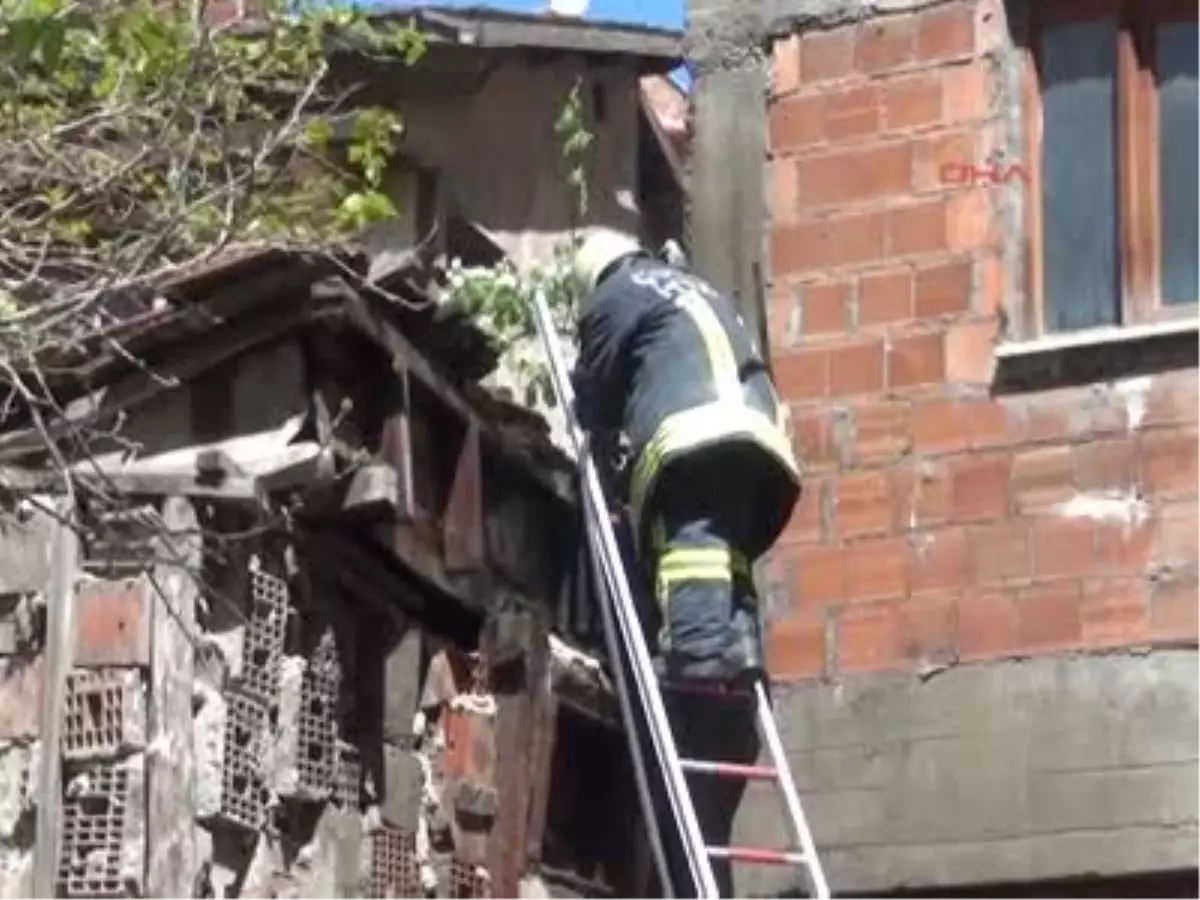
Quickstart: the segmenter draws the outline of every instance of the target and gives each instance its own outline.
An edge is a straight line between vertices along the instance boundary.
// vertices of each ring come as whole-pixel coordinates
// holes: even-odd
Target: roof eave
[[[383,16],[410,19],[425,32],[428,41],[468,47],[504,50],[554,50],[600,56],[622,56],[635,61],[637,70],[642,74],[666,72],[676,68],[684,59],[683,36],[681,32],[614,23],[594,22],[570,18],[499,13],[488,10],[453,10],[426,7],[385,12]]]

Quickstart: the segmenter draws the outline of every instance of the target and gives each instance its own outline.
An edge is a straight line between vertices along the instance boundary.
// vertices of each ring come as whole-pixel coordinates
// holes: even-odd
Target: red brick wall
[[[1005,268],[996,189],[939,184],[938,167],[948,161],[983,161],[1001,134],[1003,110],[993,109],[986,54],[1002,37],[994,0],[959,0],[917,12],[886,16],[776,42],[769,118],[771,208],[769,320],[774,368],[781,393],[790,404],[795,444],[807,474],[807,491],[771,560],[771,574],[790,601],[770,628],[769,655],[775,676],[787,680],[1083,649],[1169,642],[1197,643],[1197,372],[1175,371],[1122,383],[992,397],[993,345],[1001,305],[1019,289]]]

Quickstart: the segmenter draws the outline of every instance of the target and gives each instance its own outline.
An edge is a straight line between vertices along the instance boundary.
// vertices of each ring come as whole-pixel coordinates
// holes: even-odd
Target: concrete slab
[[[1194,867],[1197,829],[1197,653],[1193,650],[1160,650],[1155,652],[1068,656],[953,667],[927,680],[913,675],[865,676],[836,683],[777,688],[781,732],[832,885],[837,893],[867,894],[897,889],[1134,873]],[[766,789],[750,789],[734,830],[737,843],[776,844],[786,835],[776,802]],[[737,896],[772,896],[799,886],[792,873],[746,869],[737,883]]]

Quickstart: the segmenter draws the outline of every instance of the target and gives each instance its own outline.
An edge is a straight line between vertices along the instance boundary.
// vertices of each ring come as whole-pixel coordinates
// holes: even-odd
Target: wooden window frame
[[[1116,131],[1118,248],[1121,282],[1118,328],[1194,319],[1200,314],[1198,303],[1165,304],[1161,296],[1161,225],[1159,209],[1159,156],[1158,93],[1155,82],[1155,28],[1165,22],[1197,20],[1197,7],[1192,0],[1033,0],[1023,63],[1022,84],[1023,118],[1027,167],[1025,215],[1026,239],[1026,300],[1023,319],[1025,340],[1046,337],[1042,176],[1041,30],[1048,25],[1115,17],[1118,29],[1118,53],[1116,71]],[[1096,329],[1109,330],[1114,326],[1096,325]],[[1085,334],[1089,329],[1061,332]]]

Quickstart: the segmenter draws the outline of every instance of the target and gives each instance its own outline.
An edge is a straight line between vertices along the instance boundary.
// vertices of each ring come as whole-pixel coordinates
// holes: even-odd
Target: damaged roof
[[[76,393],[113,382],[136,369],[177,361],[177,347],[191,347],[222,326],[238,321],[277,321],[276,333],[297,328],[321,313],[316,308],[307,314],[291,299],[310,286],[330,283],[333,293],[350,291],[432,363],[439,377],[460,394],[507,449],[545,474],[572,472],[572,464],[550,440],[548,425],[540,415],[492,394],[478,382],[494,369],[498,357],[489,339],[469,317],[440,305],[428,289],[437,274],[414,253],[405,265],[393,267],[383,279],[369,280],[370,256],[358,250],[328,251],[249,246],[231,250],[178,271],[149,290],[105,300],[116,320],[81,339],[60,345],[52,355],[39,354],[37,361],[49,386],[65,400]],[[42,442],[18,421],[0,422],[0,460],[11,462]],[[192,376],[182,371],[170,376],[184,381]]]
[[[641,73],[668,72],[683,63],[683,32],[626,22],[589,20],[546,13],[520,13],[477,6],[469,7],[398,5],[374,12],[371,17],[379,21],[400,20],[412,22],[430,43],[487,49],[546,50],[578,53],[603,57],[624,56],[638,60]],[[244,10],[236,0],[210,0],[205,9],[205,17],[211,24],[251,31],[259,27],[252,14]]]
[[[683,35],[680,31],[622,22],[587,20],[550,14],[520,13],[481,7],[456,7],[422,6],[397,8],[380,13],[381,18],[410,18],[429,40],[473,47],[500,49],[558,50],[606,56],[620,55],[639,59],[641,72],[668,72],[683,61]]]

